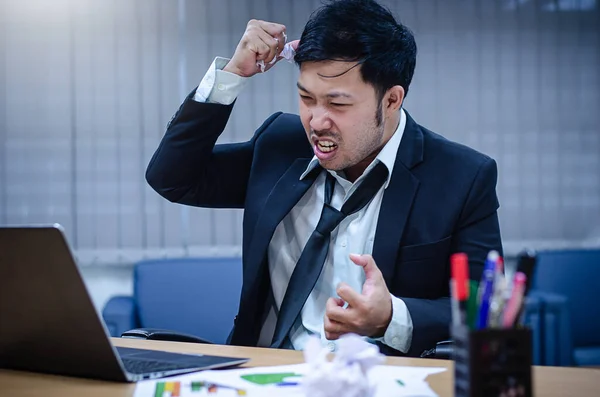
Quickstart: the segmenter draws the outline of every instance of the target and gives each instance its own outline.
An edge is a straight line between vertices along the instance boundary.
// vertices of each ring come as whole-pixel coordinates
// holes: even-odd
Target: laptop
[[[245,363],[249,359],[203,355],[181,354],[150,350],[113,347],[103,322],[98,315],[85,286],[62,229],[60,225],[35,227],[0,227],[0,368],[29,371],[122,382],[132,382],[203,370],[235,366]]]

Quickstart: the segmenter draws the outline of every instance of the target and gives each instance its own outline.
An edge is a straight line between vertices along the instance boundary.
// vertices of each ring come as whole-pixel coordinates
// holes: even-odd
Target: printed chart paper
[[[306,364],[293,365],[205,371],[157,380],[139,382],[136,387],[134,397],[194,397],[209,396],[213,397],[262,396],[304,396],[302,388],[299,384],[302,380],[302,376],[310,370],[310,366]],[[369,379],[377,385],[375,397],[402,396],[436,396],[425,380],[429,375],[445,371],[445,368],[431,367],[404,367],[379,365],[370,370]]]

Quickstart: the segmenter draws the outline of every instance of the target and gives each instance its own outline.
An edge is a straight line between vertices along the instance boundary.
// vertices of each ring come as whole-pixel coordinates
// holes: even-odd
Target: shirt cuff
[[[396,350],[407,353],[410,348],[412,342],[413,326],[411,317],[405,302],[401,299],[390,294],[392,301],[392,318],[383,337],[374,339]]]
[[[226,105],[233,103],[244,87],[248,79],[235,74],[228,72],[222,70],[230,60],[226,58],[216,57],[198,87],[194,96],[195,102],[208,103],[214,103]]]

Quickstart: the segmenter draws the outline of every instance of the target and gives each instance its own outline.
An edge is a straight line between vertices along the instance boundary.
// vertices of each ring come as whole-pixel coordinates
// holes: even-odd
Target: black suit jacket
[[[480,279],[486,254],[492,249],[502,251],[497,213],[498,203],[496,192],[497,170],[494,160],[469,148],[450,141],[418,125],[407,113],[407,121],[390,182],[382,200],[373,249],[373,256],[384,277],[390,292],[406,303],[414,326],[412,342],[408,355],[416,356],[439,341],[448,338],[451,317],[449,294],[449,258],[452,253],[465,252],[469,255],[470,278]],[[310,187],[312,180],[298,180],[314,154],[297,115],[278,113],[267,119],[248,142],[214,145],[224,129],[233,106],[194,102],[191,94],[184,102],[173,118],[161,143],[151,160],[146,173],[147,181],[157,192],[170,201],[193,206],[220,208],[243,208],[243,283],[238,314],[230,340],[232,344],[253,346],[257,344],[265,303],[270,287],[267,262],[267,248],[277,225]],[[386,346],[381,346],[385,354],[401,354]]]

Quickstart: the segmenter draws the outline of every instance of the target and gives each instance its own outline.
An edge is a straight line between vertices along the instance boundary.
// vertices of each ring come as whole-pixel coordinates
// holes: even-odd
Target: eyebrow
[[[333,91],[328,93],[325,95],[327,98],[339,98],[341,97],[346,98],[353,99],[353,95],[343,92],[337,91]],[[313,94],[309,91],[298,82],[297,83],[297,88],[311,95]]]

